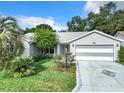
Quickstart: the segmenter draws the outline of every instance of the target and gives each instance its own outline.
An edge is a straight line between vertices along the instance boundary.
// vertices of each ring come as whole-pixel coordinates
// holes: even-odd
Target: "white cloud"
[[[63,29],[64,30],[68,28],[66,27],[55,22],[55,21],[52,17],[44,18],[40,17],[26,16],[15,16],[15,17],[17,20],[20,26],[25,29],[26,28],[28,27],[29,28],[35,27],[36,25],[43,24],[47,24],[51,26],[52,27],[54,28],[52,29],[59,31],[57,30],[62,30]]]
[[[103,7],[103,5],[108,3],[110,1],[87,1],[84,7],[84,10],[88,12],[92,12],[91,11],[94,13],[99,13],[99,10],[102,5]],[[112,2],[116,3],[117,7],[117,9],[124,9],[124,1],[114,1]]]

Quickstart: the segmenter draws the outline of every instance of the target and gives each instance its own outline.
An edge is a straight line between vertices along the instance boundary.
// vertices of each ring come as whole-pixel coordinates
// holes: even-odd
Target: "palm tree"
[[[21,30],[17,24],[16,20],[14,19],[16,18],[10,17],[0,17],[0,59],[2,62],[5,61],[11,60],[12,58],[20,54],[23,46],[22,45],[20,40]]]

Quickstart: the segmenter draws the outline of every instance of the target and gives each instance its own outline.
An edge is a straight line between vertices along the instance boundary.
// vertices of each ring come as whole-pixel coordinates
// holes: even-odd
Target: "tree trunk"
[[[43,56],[44,54],[44,48],[43,50]]]
[[[49,49],[49,55],[50,53],[50,47]]]

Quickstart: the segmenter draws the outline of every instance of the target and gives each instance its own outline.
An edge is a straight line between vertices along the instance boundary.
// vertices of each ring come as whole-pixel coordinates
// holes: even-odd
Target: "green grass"
[[[42,92],[65,92],[72,91],[73,87],[74,88],[76,80],[74,79],[76,78],[75,75],[75,66],[72,66],[74,67],[67,69],[69,70],[64,70],[63,72],[61,71],[53,70],[53,65],[52,67],[53,63],[52,60],[48,59],[44,60],[43,60],[38,63],[38,73],[35,75],[27,77],[21,78],[4,77],[2,75],[2,71],[0,74],[0,91],[3,92],[8,92],[6,91],[13,92]]]

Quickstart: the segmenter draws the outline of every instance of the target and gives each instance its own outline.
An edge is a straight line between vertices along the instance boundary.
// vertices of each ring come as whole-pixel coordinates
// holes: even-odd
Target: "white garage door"
[[[113,61],[113,57],[114,53],[113,50],[113,46],[111,45],[104,46],[102,45],[97,45],[93,46],[95,45],[86,46],[88,45],[84,46],[78,46],[80,45],[76,46],[76,60],[79,61],[87,61],[85,60],[90,61]]]

